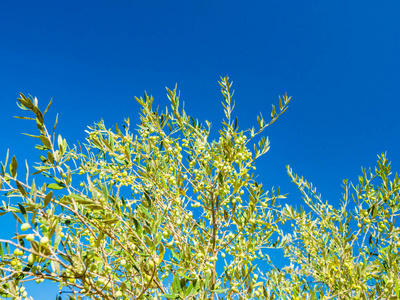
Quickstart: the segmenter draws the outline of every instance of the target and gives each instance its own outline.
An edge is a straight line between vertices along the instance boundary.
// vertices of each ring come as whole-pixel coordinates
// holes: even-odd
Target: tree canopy
[[[34,121],[40,134],[28,134],[39,142],[36,148],[42,152],[32,174],[26,164],[26,177],[21,179],[21,165],[14,156],[1,163],[0,186],[3,199],[0,215],[11,214],[20,225],[12,239],[0,239],[1,296],[29,299],[26,284],[31,281],[41,282],[45,280],[56,282],[60,285],[59,299],[184,299],[378,299],[399,299],[398,249],[400,245],[399,230],[396,223],[399,213],[399,180],[397,174],[391,179],[390,163],[382,153],[375,171],[364,170],[357,187],[344,180],[343,201],[338,209],[323,200],[311,184],[288,169],[289,176],[304,195],[305,207],[298,210],[287,204],[279,190],[265,191],[262,183],[256,180],[255,161],[269,150],[269,140],[261,134],[287,109],[291,98],[284,94],[272,108],[270,122],[258,115],[256,128],[240,131],[238,121],[232,114],[235,105],[231,83],[226,76],[220,82],[224,115],[217,139],[211,140],[211,124],[206,121],[205,125],[186,113],[176,88],[166,92],[171,104],[170,111],[161,112],[153,107],[153,97],[146,95],[136,99],[141,106],[140,123],[132,133],[129,119],[109,130],[102,120],[88,128],[86,142],[72,147],[55,131],[57,123],[48,129],[44,117],[51,103],[41,112],[36,98],[20,95],[18,107],[34,115],[18,117]],[[283,249],[283,254],[291,264],[279,269],[269,256],[269,249]],[[381,185],[373,185],[379,179]]]

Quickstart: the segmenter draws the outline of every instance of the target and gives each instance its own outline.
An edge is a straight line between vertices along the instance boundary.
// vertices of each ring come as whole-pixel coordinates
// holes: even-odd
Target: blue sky
[[[259,178],[267,188],[280,186],[282,191],[290,193],[287,202],[296,205],[301,204],[300,196],[287,175],[285,166],[290,164],[294,170],[317,186],[325,199],[336,205],[341,195],[341,185],[344,178],[356,181],[362,167],[374,167],[379,153],[386,151],[395,171],[400,169],[398,132],[400,128],[398,120],[400,85],[400,24],[398,17],[400,5],[397,1],[165,1],[17,1],[2,2],[0,13],[0,107],[2,122],[0,129],[0,160],[4,160],[7,148],[21,161],[26,158],[31,165],[40,155],[33,148],[35,141],[19,133],[35,133],[35,125],[12,117],[21,114],[15,103],[19,92],[36,96],[44,109],[50,99],[55,99],[47,118],[50,124],[59,112],[58,132],[72,144],[83,140],[85,127],[102,118],[109,127],[129,116],[134,125],[138,119],[138,106],[133,97],[142,95],[144,90],[155,96],[155,104],[166,107],[165,85],[171,88],[177,83],[188,112],[201,120],[209,120],[217,131],[223,114],[218,79],[228,74],[234,82],[236,106],[235,112],[243,129],[256,125],[256,115],[260,112],[267,116],[280,95],[286,92],[293,97],[290,108],[266,133],[271,141],[271,150],[258,163]],[[54,293],[47,298],[42,295],[39,299],[54,299]]]

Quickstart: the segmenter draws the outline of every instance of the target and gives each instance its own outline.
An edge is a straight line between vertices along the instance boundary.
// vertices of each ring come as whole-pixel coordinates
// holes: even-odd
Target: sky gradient
[[[48,124],[52,124],[59,112],[58,132],[71,144],[84,140],[86,127],[101,119],[110,127],[129,117],[133,126],[138,120],[139,106],[133,98],[146,91],[154,96],[156,104],[163,110],[167,104],[165,86],[173,88],[177,82],[187,112],[202,121],[209,120],[217,134],[223,116],[222,97],[218,83],[219,77],[228,75],[234,83],[236,107],[234,112],[242,129],[257,125],[256,116],[261,112],[268,119],[272,104],[278,105],[278,96],[286,92],[293,97],[289,109],[265,133],[271,141],[271,149],[257,164],[259,179],[267,189],[280,186],[283,193],[290,192],[286,202],[300,206],[301,198],[286,173],[286,165],[291,165],[296,173],[303,175],[317,187],[324,199],[337,206],[341,195],[343,178],[356,181],[362,167],[374,167],[379,153],[386,151],[395,172],[400,170],[399,112],[400,76],[400,24],[398,17],[400,6],[399,1],[246,1],[90,1],[17,1],[2,2],[0,11],[0,108],[2,123],[0,127],[0,161],[4,160],[7,149],[21,161],[35,162],[41,153],[34,149],[35,140],[19,133],[24,132],[36,134],[36,125],[12,117],[21,113],[15,103],[19,92],[36,96],[43,110],[52,97],[53,104],[48,114]],[[54,299],[54,294],[35,297],[42,300]]]

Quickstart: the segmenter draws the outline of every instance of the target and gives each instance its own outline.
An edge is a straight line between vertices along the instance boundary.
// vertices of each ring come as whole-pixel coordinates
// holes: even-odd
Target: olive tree
[[[18,117],[35,121],[39,134],[28,134],[39,142],[36,148],[43,152],[32,174],[26,165],[26,176],[21,176],[21,165],[14,156],[1,162],[0,186],[2,197],[1,215],[12,215],[19,225],[13,237],[0,239],[0,291],[2,297],[27,298],[26,282],[32,281],[41,282],[45,280],[58,283],[62,293],[71,299],[268,299],[275,294],[268,290],[267,270],[257,267],[257,262],[272,264],[267,254],[268,249],[285,245],[285,236],[278,225],[282,218],[277,199],[285,197],[277,191],[265,192],[262,184],[255,181],[255,160],[269,150],[269,140],[260,134],[287,109],[290,99],[286,94],[279,100],[279,108],[272,107],[271,120],[267,123],[262,116],[258,117],[258,127],[239,131],[238,120],[231,115],[234,105],[230,80],[226,77],[220,81],[225,116],[217,139],[210,140],[211,124],[206,121],[204,125],[186,113],[176,90],[166,89],[171,105],[170,111],[161,112],[153,107],[153,97],[146,95],[136,99],[141,107],[140,121],[135,134],[131,131],[129,118],[112,130],[101,121],[88,128],[86,142],[73,147],[55,131],[57,121],[50,132],[44,119],[51,102],[43,112],[39,108],[37,98],[20,95],[18,107],[34,115]]]
[[[269,279],[267,288],[281,299],[400,299],[400,230],[399,226],[400,208],[400,181],[398,175],[391,176],[391,167],[386,154],[382,154],[374,171],[363,169],[359,181],[359,185],[355,186],[344,179],[343,198],[339,207],[335,208],[322,198],[308,181],[297,175],[288,167],[288,173],[301,192],[307,209],[295,210],[287,204],[282,210],[282,216],[293,225],[294,231],[291,235],[286,235],[288,241],[283,247],[291,263],[280,270],[273,269],[264,277]]]

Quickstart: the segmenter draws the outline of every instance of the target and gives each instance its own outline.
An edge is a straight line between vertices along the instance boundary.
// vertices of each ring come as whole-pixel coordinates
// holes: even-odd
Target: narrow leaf
[[[10,165],[10,172],[12,177],[15,178],[17,173],[17,161],[14,155],[12,158],[12,161]]]
[[[48,184],[47,187],[54,190],[59,190],[65,188],[65,185],[56,183],[50,183],[52,184]]]

